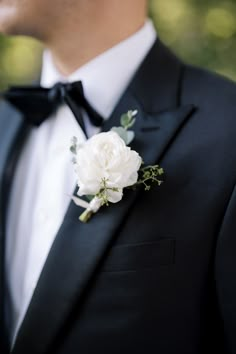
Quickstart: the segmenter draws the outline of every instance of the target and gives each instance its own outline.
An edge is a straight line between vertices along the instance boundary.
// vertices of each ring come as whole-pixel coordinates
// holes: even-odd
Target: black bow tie
[[[12,87],[2,95],[7,100],[19,110],[23,113],[27,121],[33,125],[38,126],[57,110],[60,105],[66,103],[70,108],[84,132],[86,133],[83,118],[81,112],[81,108],[85,110],[92,124],[98,127],[102,125],[103,119],[92,107],[85,98],[83,90],[82,81],[71,83],[57,83],[52,88],[32,87]]]

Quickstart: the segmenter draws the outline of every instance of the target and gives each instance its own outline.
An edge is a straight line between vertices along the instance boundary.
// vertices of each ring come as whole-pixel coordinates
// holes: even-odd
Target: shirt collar
[[[44,87],[50,87],[59,81],[64,82],[71,82],[81,80],[83,84],[85,96],[91,105],[106,119],[110,116],[121,96],[131,80],[144,58],[152,46],[156,38],[156,32],[153,24],[151,20],[147,19],[146,23],[141,29],[131,36],[95,58],[84,65],[67,77],[60,74],[54,65],[50,52],[48,50],[44,51],[41,84]]]

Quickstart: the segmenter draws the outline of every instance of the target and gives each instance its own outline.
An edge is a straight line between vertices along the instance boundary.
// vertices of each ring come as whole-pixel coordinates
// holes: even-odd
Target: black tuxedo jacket
[[[165,169],[165,181],[160,188],[155,186],[147,193],[141,188],[134,191],[128,190],[120,203],[103,208],[86,224],[79,222],[80,208],[71,203],[48,257],[13,349],[13,354],[91,354],[150,353],[169,354],[236,353],[236,147],[236,87],[233,83],[201,70],[184,65],[157,39],[103,130],[107,130],[119,122],[120,115],[130,109],[137,109],[136,137],[132,147],[140,153],[146,164],[158,163]],[[2,102],[0,110],[1,255],[4,259],[5,221],[8,199],[17,159],[30,129],[24,124],[24,117],[6,102]],[[4,325],[2,320],[1,343],[4,344]],[[4,306],[3,287],[1,293],[1,305]],[[2,260],[2,277],[4,272]]]

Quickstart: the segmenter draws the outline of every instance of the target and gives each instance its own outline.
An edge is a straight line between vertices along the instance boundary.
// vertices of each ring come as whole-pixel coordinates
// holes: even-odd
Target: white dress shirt
[[[6,256],[6,280],[7,278],[10,321],[10,333],[13,344],[28,307],[50,249],[65,215],[76,185],[76,179],[71,160],[72,156],[69,150],[71,138],[76,135],[82,143],[86,138],[70,110],[67,106],[62,106],[56,113],[38,127],[32,130],[19,159],[10,197],[9,209],[7,223]],[[152,22],[148,19],[143,28],[127,39],[92,60],[68,77],[64,77],[56,70],[49,52],[44,52],[41,86],[50,87],[58,81],[69,82],[82,80],[85,96],[91,104],[105,119],[109,117],[140,64],[155,41],[156,35]],[[89,136],[99,132],[99,129],[91,125],[85,116],[85,124]]]

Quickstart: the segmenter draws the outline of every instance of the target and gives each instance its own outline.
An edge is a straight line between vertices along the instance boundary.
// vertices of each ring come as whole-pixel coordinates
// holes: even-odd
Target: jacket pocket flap
[[[102,267],[102,271],[131,271],[148,268],[154,268],[163,265],[169,265],[174,263],[175,253],[175,239],[164,239],[164,238],[157,241],[144,243],[132,244],[119,245],[112,248],[109,253]]]

